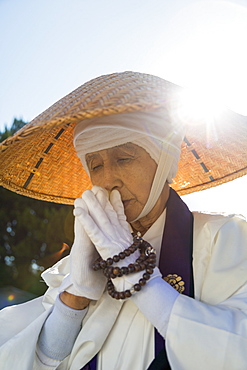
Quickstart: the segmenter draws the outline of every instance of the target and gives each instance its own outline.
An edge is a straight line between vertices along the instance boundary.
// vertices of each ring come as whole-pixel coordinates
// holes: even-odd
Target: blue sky
[[[246,41],[247,37],[247,1],[189,0],[30,0],[0,0],[0,129],[11,125],[14,117],[29,121],[59,99],[86,81],[102,74],[118,71],[131,70],[155,74],[180,85],[195,89],[198,95],[205,94],[239,112],[247,115],[246,93],[247,79],[246,67],[247,63]],[[187,197],[193,208],[231,212],[247,213],[247,207],[239,196],[245,194],[247,182],[246,177],[228,184]],[[210,198],[218,201],[208,202]]]

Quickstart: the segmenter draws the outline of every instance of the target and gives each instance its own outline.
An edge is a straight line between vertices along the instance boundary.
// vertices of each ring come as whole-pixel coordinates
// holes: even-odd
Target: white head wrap
[[[180,149],[184,134],[184,129],[181,124],[177,125],[171,122],[171,118],[167,115],[167,111],[162,110],[147,112],[132,112],[106,116],[83,120],[76,125],[74,133],[74,145],[77,153],[86,171],[89,173],[85,157],[86,154],[120,145],[130,142],[140,146],[147,151],[157,164],[157,168],[149,196],[146,204],[137,219],[143,217],[149,213],[157,202],[166,181],[171,183],[176,174],[180,153]]]

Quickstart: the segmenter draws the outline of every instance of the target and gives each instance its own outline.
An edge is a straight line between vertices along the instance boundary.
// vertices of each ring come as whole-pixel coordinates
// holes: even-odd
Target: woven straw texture
[[[88,82],[60,100],[29,123],[13,136],[0,144],[0,185],[20,194],[47,201],[68,204],[72,204],[75,198],[79,197],[83,191],[91,187],[91,183],[76,154],[73,145],[73,130],[77,122],[86,118],[135,111],[147,111],[161,108],[165,108],[170,116],[174,113],[181,88],[156,76],[131,72],[123,72],[99,77]],[[178,173],[172,186],[181,195],[209,188],[247,174],[247,118],[227,110],[220,118],[211,122],[199,122],[195,125],[187,122],[186,136],[182,146],[182,150]]]

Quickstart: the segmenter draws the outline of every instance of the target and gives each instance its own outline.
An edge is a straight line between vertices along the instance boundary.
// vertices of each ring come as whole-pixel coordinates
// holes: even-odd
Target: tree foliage
[[[71,247],[73,236],[73,223],[72,206],[61,205],[37,200],[16,194],[0,186],[0,199],[1,203],[0,214],[0,287],[11,285],[38,295],[42,294],[46,288],[45,284],[41,282],[40,275],[43,270],[51,265],[68,253],[68,249],[62,248],[64,242]],[[15,119],[10,129],[5,128],[4,132],[0,134],[1,141],[11,135],[26,123]]]
[[[19,119],[19,120],[15,118],[12,125],[10,129],[6,126],[4,132],[0,132],[0,142],[1,142],[7,138],[7,137],[11,136],[26,124],[23,120]]]

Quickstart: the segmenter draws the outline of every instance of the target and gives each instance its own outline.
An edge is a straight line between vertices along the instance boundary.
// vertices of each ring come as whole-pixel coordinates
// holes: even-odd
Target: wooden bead
[[[109,277],[108,270],[109,269],[105,269],[104,268],[103,273],[107,278]]]
[[[115,262],[119,262],[120,258],[118,255],[114,255],[116,256],[113,256],[113,261]]]
[[[121,292],[119,294],[120,299],[125,299],[126,298],[125,293],[125,291]]]
[[[135,266],[135,272],[137,272],[141,271],[141,266],[138,264],[133,265]]]
[[[131,297],[131,293],[130,290],[126,290],[125,293],[125,298],[127,298]]]
[[[113,269],[113,267],[111,266],[106,267],[103,271],[103,272],[109,273],[107,274],[111,274]]]
[[[134,246],[130,246],[128,249],[132,252],[130,253],[134,253],[135,252],[137,248]]]
[[[96,271],[100,269],[101,268],[99,263],[93,265],[93,270]]]
[[[112,271],[112,272],[115,276],[119,276],[118,275],[120,272],[120,268],[118,267],[114,267]]]
[[[139,284],[142,286],[146,285],[146,280],[142,278],[142,279],[139,280]]]
[[[101,260],[99,264],[102,269],[106,267],[107,265],[106,261],[102,260]]]
[[[113,297],[116,299],[120,299],[119,294],[119,293],[115,291],[113,294]]]
[[[121,270],[123,274],[123,275],[127,275],[129,272],[128,267],[122,267]]]
[[[118,277],[122,277],[124,275],[121,269],[120,270],[117,276]]]
[[[126,257],[124,252],[120,252],[119,255],[120,259],[124,259]]]
[[[128,267],[129,273],[131,273],[135,272],[135,268],[134,264],[130,264]]]
[[[143,275],[143,279],[148,280],[150,279],[150,275],[148,273],[144,273]]]
[[[139,283],[138,283],[134,285],[134,290],[136,291],[140,291],[141,289],[141,287]]]
[[[146,260],[146,256],[144,255],[140,255],[141,256],[137,259],[141,262]]]

